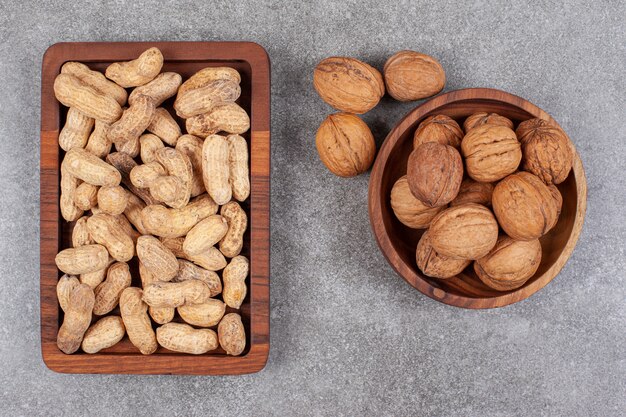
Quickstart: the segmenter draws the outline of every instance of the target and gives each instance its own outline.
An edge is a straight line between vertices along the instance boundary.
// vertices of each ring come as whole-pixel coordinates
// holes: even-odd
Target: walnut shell
[[[395,183],[391,191],[391,206],[395,215],[401,223],[408,227],[416,229],[423,229],[428,227],[431,221],[446,206],[432,208],[425,205],[419,200],[414,197],[410,190],[406,176],[403,176]]]
[[[507,235],[517,240],[531,240],[536,239],[544,235],[556,224],[559,214],[557,199],[546,185],[536,176],[527,172],[518,172],[507,177],[498,183],[494,190],[492,198],[493,209],[500,225]]]
[[[413,195],[428,207],[437,207],[445,205],[454,199],[458,193],[463,177],[463,165],[459,152],[453,147],[434,142],[430,142],[419,146],[410,154],[407,164],[407,177],[409,186]]]
[[[491,205],[492,195],[494,187],[493,183],[487,183],[477,182],[468,178],[462,181],[459,192],[454,200],[449,204],[452,206],[456,206],[469,203],[474,203],[489,206]]]
[[[516,171],[520,163],[522,155],[520,144],[516,137],[515,132],[507,127],[488,124],[484,124],[469,131],[465,136],[461,144],[461,148],[466,164],[468,175],[473,179],[480,182],[495,182]]]
[[[475,260],[487,255],[497,242],[498,236],[498,223],[490,210],[480,205],[472,203],[448,208],[433,219],[429,230],[432,246],[439,254],[457,259]]]
[[[440,63],[434,58],[428,55],[412,51],[405,50],[397,53],[390,57],[385,64],[383,71],[387,90],[392,97],[400,101],[408,101],[417,100],[435,95],[443,89],[446,79],[444,70]]]
[[[571,144],[567,135],[559,128],[542,119],[535,118],[522,122],[517,128],[516,133],[520,141],[523,155],[523,169],[536,175],[547,184],[559,184],[567,178],[572,167],[573,155]]]
[[[443,144],[452,146],[458,149],[463,138],[463,132],[457,122],[451,118],[445,115],[436,115],[434,116],[430,116],[420,123],[414,134],[413,145],[414,149],[420,145],[429,142],[437,142]]]
[[[494,248],[484,257],[475,261],[474,266],[474,270],[481,281],[488,286],[499,291],[506,291],[515,289],[521,287],[528,279],[534,275],[540,265],[542,254],[542,249],[538,239],[527,241],[521,241],[515,240],[503,234],[498,240]]]
[[[558,189],[554,184],[551,184],[547,186],[556,202],[557,208],[557,215],[554,224],[549,228],[552,229],[556,223],[557,223],[561,213],[563,201],[562,195]]]
[[[480,113],[475,113],[466,118],[463,125],[465,132],[469,132],[471,129],[487,124],[508,127],[509,129],[513,129],[513,122],[509,119],[496,113],[478,112]]]
[[[323,121],[316,134],[316,145],[321,160],[328,169],[336,175],[343,177],[350,177],[355,176],[368,170],[374,159],[376,148],[373,136],[367,125],[357,116],[347,113],[337,113],[330,115]]]
[[[426,275],[433,278],[446,279],[454,277],[460,273],[470,264],[471,260],[457,259],[452,258],[439,254],[432,246],[429,231],[426,231],[419,240],[416,251],[416,262],[421,271]]]
[[[331,57],[323,60],[316,66],[313,76],[314,87],[322,99],[331,106],[339,110],[352,113],[362,114],[375,107],[385,92],[383,79],[379,71],[367,64],[356,59],[347,57]]]

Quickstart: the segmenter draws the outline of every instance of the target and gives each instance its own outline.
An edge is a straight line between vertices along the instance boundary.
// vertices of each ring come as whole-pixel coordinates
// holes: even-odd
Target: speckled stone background
[[[252,2],[80,1],[25,0],[0,2],[0,263],[0,415],[50,415],[261,416],[272,415],[595,416],[626,416],[626,81],[626,3],[617,0],[572,2],[447,1]],[[272,152],[271,353],[266,369],[255,375],[235,377],[105,376],[54,374],[41,361],[39,337],[39,151],[40,69],[43,52],[56,41],[253,40],[266,47],[272,62]],[[447,90],[469,87],[495,87],[523,96],[553,115],[568,132],[581,154],[588,178],[588,214],[576,251],[559,276],[536,296],[515,305],[492,311],[468,311],[439,304],[413,290],[391,270],[378,250],[370,230],[366,203],[368,174],[349,180],[332,177],[317,159],[313,133],[330,109],[313,92],[311,76],[315,63],[329,55],[354,55],[380,68],[389,54],[407,47],[437,56],[448,73]],[[399,104],[385,97],[380,106],[365,116],[380,144],[390,127],[416,104]]]

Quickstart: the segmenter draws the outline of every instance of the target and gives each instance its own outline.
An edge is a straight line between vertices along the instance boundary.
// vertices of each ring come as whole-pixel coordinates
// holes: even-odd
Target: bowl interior
[[[472,264],[457,276],[446,280],[441,280],[424,276],[415,263],[415,249],[424,230],[417,230],[406,227],[396,218],[390,204],[390,193],[395,182],[406,173],[407,161],[412,149],[412,140],[414,132],[421,121],[432,114],[445,114],[456,120],[461,126],[466,117],[477,112],[494,112],[511,119],[516,127],[521,122],[530,118],[546,116],[543,112],[533,114],[518,105],[493,99],[473,99],[459,100],[446,103],[436,107],[411,121],[411,114],[404,119],[388,137],[397,136],[395,143],[389,151],[387,160],[382,169],[378,199],[379,199],[382,223],[393,253],[386,249],[379,238],[379,243],[394,268],[412,285],[431,297],[452,304],[464,307],[493,307],[510,303],[526,297],[510,297],[510,301],[489,303],[478,306],[472,304],[471,299],[495,299],[532,288],[532,293],[544,286],[547,282],[539,286],[537,282],[547,273],[551,273],[555,264],[560,258],[573,230],[577,212],[578,191],[573,169],[566,180],[557,186],[563,197],[563,207],[557,225],[546,235],[541,238],[542,254],[541,264],[535,275],[524,284],[522,288],[506,292],[495,291],[484,285],[475,275]]]

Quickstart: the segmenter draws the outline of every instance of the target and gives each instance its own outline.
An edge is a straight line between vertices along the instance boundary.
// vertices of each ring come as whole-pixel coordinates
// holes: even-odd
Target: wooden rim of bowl
[[[467,100],[478,100],[499,101],[519,108],[535,117],[545,119],[560,127],[552,117],[540,108],[522,98],[500,90],[485,88],[470,88],[453,91],[437,96],[418,106],[401,119],[390,132],[381,146],[371,172],[368,194],[370,223],[379,248],[393,269],[406,281],[423,294],[439,302],[458,307],[474,309],[496,308],[512,304],[527,298],[548,284],[561,270],[572,253],[580,235],[586,210],[587,184],[582,162],[573,144],[573,164],[572,169],[577,189],[576,213],[572,230],[559,257],[545,273],[529,284],[516,290],[495,297],[477,298],[450,293],[429,283],[421,273],[417,272],[402,259],[392,243],[384,223],[380,196],[381,192],[383,174],[390,155],[403,133],[417,122],[434,113],[442,106]]]

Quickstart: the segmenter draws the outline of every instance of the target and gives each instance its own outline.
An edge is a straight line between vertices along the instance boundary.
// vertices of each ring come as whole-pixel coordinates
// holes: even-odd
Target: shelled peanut
[[[210,67],[201,70],[186,80],[175,72],[162,72],[164,57],[157,48],[149,48],[133,61],[110,64],[104,75],[79,62],[66,62],[55,82],[54,89],[58,100],[68,108],[66,123],[59,136],[59,145],[62,150],[60,212],[72,230],[71,247],[61,250],[54,261],[64,274],[57,284],[57,295],[64,318],[58,336],[58,347],[65,353],[83,352],[93,354],[112,347],[126,337],[143,354],[155,353],[159,344],[165,349],[192,354],[203,354],[221,347],[228,355],[240,355],[246,347],[245,329],[239,315],[232,313],[240,308],[247,294],[248,259],[240,255],[248,222],[247,213],[241,205],[250,195],[248,143],[243,135],[250,129],[250,117],[236,102],[241,93],[241,76],[234,68]]]

